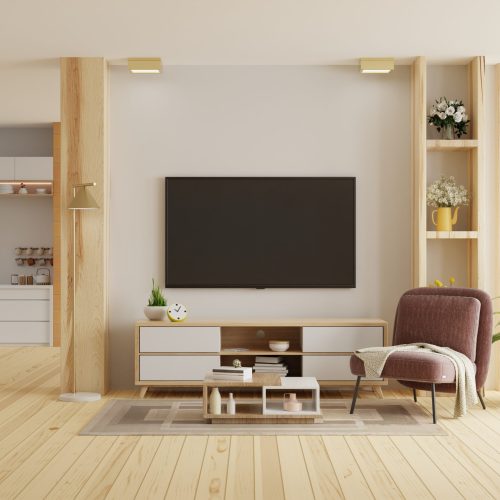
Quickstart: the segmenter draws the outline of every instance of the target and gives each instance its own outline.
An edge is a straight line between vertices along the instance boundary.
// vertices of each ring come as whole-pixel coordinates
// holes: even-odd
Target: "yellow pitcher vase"
[[[452,217],[452,207],[440,207],[432,212],[432,221],[435,226],[437,231],[452,231],[453,225],[457,223],[458,213],[459,207],[456,207]],[[437,222],[435,216],[437,212]]]

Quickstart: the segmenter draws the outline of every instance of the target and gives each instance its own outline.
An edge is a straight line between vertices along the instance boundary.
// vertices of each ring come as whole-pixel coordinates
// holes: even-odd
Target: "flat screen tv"
[[[355,288],[356,255],[355,242],[355,177],[209,177],[205,178],[187,177],[169,177],[165,179],[166,195],[166,242],[165,251],[166,288]]]

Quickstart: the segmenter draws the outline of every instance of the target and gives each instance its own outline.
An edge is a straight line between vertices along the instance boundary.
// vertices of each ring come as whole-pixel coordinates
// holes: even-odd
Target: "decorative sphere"
[[[238,359],[234,359],[232,364],[234,368],[241,368],[242,365],[240,360]]]

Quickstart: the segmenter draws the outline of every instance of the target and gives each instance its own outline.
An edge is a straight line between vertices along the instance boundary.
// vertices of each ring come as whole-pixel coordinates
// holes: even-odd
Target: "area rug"
[[[209,424],[203,418],[201,400],[112,400],[81,430],[80,435],[96,435],[100,436],[119,435],[403,435],[416,436],[429,435],[448,435],[438,424],[433,424],[430,414],[412,401],[399,400],[359,400],[354,415],[349,414],[350,400],[321,400],[321,407],[324,422],[311,424]]]

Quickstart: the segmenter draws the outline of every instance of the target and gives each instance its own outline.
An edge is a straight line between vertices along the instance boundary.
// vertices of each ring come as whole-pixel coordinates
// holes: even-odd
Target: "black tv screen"
[[[266,288],[355,288],[355,177],[254,177],[250,178],[236,177],[167,177],[166,181],[166,287],[210,288],[227,287]]]

